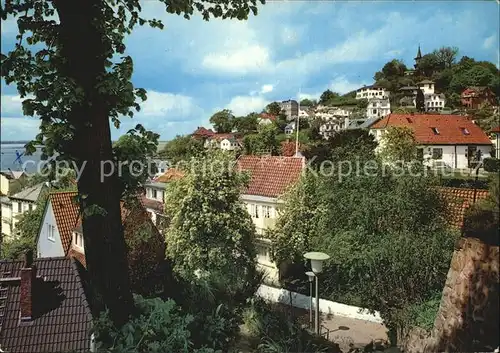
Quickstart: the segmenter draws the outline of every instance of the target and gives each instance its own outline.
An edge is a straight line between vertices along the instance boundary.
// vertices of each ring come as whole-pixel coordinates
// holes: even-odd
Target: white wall
[[[319,298],[319,311],[322,313],[362,320],[379,323],[384,323],[378,312],[370,314],[367,309],[347,305]],[[290,305],[290,293],[288,290],[281,288],[276,288],[264,285],[261,285],[257,291],[256,295],[271,302]],[[291,292],[292,300],[292,306],[304,309],[309,309],[310,301],[309,297],[295,292]],[[313,301],[313,306],[315,305],[315,301]]]
[[[2,203],[1,206],[1,216],[2,220],[1,221],[2,227],[1,232],[7,236],[11,236],[11,232],[12,212],[12,204],[6,204]]]
[[[452,168],[464,169],[468,169],[468,162],[467,153],[468,145],[434,145],[430,146],[420,146],[424,148],[424,160],[428,159],[432,160],[433,149],[440,148],[444,151],[441,159],[436,159],[436,161],[443,161],[448,166]],[[479,149],[482,155],[481,159],[483,159],[490,156],[491,146],[487,145],[476,146],[478,151]],[[457,163],[455,166],[455,154]]]
[[[38,257],[61,257],[65,256],[64,250],[62,246],[62,243],[59,232],[56,222],[52,206],[49,200],[44,214],[43,221],[40,228],[39,233],[37,245],[37,253]],[[48,239],[47,224],[54,225],[55,229],[54,240]]]
[[[148,199],[164,202],[164,190],[158,189],[160,188],[155,188],[146,186],[146,196]],[[154,195],[154,190],[156,190],[156,197],[152,196]]]

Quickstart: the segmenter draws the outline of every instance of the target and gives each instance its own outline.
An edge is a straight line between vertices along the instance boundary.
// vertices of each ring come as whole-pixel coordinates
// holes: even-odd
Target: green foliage
[[[497,175],[491,178],[489,185],[489,193],[487,198],[476,203],[466,211],[462,233],[467,237],[474,237],[480,239],[486,243],[498,246],[499,242],[498,231],[498,226],[500,223],[500,198],[499,181]]]
[[[178,135],[175,138],[167,142],[164,147],[162,151],[160,151],[160,155],[162,158],[166,158],[171,165],[175,165],[182,161],[187,161],[194,157],[201,156],[205,151],[202,140],[196,139],[188,135],[184,136]]]
[[[300,100],[300,105],[302,106],[306,106],[310,107],[315,106],[318,104],[317,100],[313,99],[306,99],[308,98]]]
[[[441,48],[423,56],[419,61],[413,76],[406,76],[407,67],[399,60],[394,60],[390,61],[383,66],[382,70],[375,73],[374,78],[376,85],[386,88],[391,94],[390,98],[392,106],[397,106],[402,96],[399,89],[404,86],[412,86],[424,79],[429,79],[435,81],[435,87],[437,91],[445,94],[448,106],[455,107],[461,107],[460,94],[465,88],[473,86],[488,86],[498,97],[500,92],[500,77],[498,68],[493,63],[482,61],[475,61],[474,59],[464,56],[457,62],[459,49],[455,47],[441,47]]]
[[[149,165],[150,159],[156,155],[159,135],[143,129],[137,128],[121,136],[115,143],[113,147],[113,151],[116,162],[116,168],[120,169],[119,178],[122,185],[123,195],[135,195],[137,188],[143,185],[150,176],[155,174],[157,170],[155,165]]]
[[[419,90],[418,88],[415,100],[416,109],[417,111],[422,113],[425,112],[425,97],[423,92],[420,88]]]
[[[259,117],[259,114],[255,113],[251,113],[246,116],[239,117],[235,118],[235,122],[234,126],[236,130],[240,133],[244,134],[248,134],[257,131],[257,129],[259,125],[258,121]]]
[[[141,110],[138,101],[146,100],[146,90],[134,87],[132,82],[133,60],[126,53],[125,37],[130,34],[137,25],[164,28],[161,21],[141,17],[141,4],[139,0],[90,2],[85,0],[44,2],[35,0],[15,0],[2,2],[0,13],[3,21],[10,17],[16,19],[19,32],[16,45],[9,53],[0,55],[1,76],[6,84],[15,83],[22,99],[24,115],[40,118],[40,134],[26,148],[28,152],[32,152],[35,143],[42,144],[44,155],[52,155],[57,151],[59,160],[75,161],[79,166],[90,161],[78,185],[79,192],[82,196],[83,225],[85,242],[95,245],[92,251],[87,252],[88,269],[93,283],[101,293],[104,304],[110,308],[114,323],[123,324],[130,313],[132,298],[128,279],[126,275],[125,246],[120,220],[119,204],[122,191],[115,175],[101,182],[99,178],[101,161],[113,159],[111,141],[110,122],[118,129],[124,116],[133,117],[135,112]],[[188,20],[197,12],[207,21],[211,18],[232,18],[242,20],[247,19],[250,13],[257,14],[257,0],[240,1],[230,0],[209,1],[203,0],[187,1],[158,0],[165,5],[167,13],[181,15]],[[86,212],[92,206],[104,207],[107,215],[93,215]],[[138,124],[135,131],[144,135],[145,129]],[[100,238],[95,235],[105,231],[109,233]]]
[[[278,155],[280,146],[278,137],[279,131],[275,124],[262,124],[258,126],[258,130],[257,134],[246,135],[243,140],[243,145],[245,154],[251,154],[270,153],[273,155]]]
[[[339,95],[339,94],[335,92],[333,92],[329,89],[328,89],[322,93],[320,97],[319,102],[320,104],[324,104],[340,96]]]
[[[281,114],[282,108],[281,110],[281,105],[277,102],[272,102],[266,106],[265,110],[268,114],[275,115],[277,116]]]
[[[500,121],[500,112],[496,109],[490,106],[486,105],[478,109],[470,111],[469,112],[470,115],[485,132],[489,131],[494,128],[498,126]]]
[[[239,198],[241,187],[246,183],[247,177],[233,171],[234,159],[221,152],[215,152],[204,159],[194,159],[190,169],[183,178],[171,183],[165,194],[165,214],[171,221],[165,232],[166,254],[174,262],[174,271],[181,277],[189,281],[193,281],[200,277],[212,278],[223,274],[228,283],[241,283],[252,277],[255,269],[254,227],[250,216]]]
[[[331,255],[322,275],[322,290],[326,298],[379,311],[388,327],[393,328],[405,324],[400,315],[412,305],[427,300],[431,294],[441,290],[446,277],[457,234],[449,229],[443,217],[444,206],[436,190],[434,180],[423,175],[423,166],[414,166],[410,169],[393,168],[376,160],[362,160],[354,152],[343,153],[351,163],[352,171],[347,174],[348,168],[333,167],[324,174],[309,173],[309,177],[317,180],[302,181],[288,197],[283,214],[278,221],[275,230],[270,234],[273,244],[273,251],[278,263],[286,263],[288,259],[299,260],[305,252],[319,249]],[[292,241],[288,241],[284,234],[291,234]]]
[[[434,326],[435,319],[436,319],[439,308],[441,302],[442,294],[441,292],[437,292],[431,295],[429,299],[422,302],[414,305],[410,307],[410,312],[408,316],[411,320],[410,323],[427,331],[431,331]]]
[[[483,160],[484,166],[484,170],[488,172],[500,172],[500,159],[494,158],[484,158]]]
[[[339,353],[340,350],[336,344],[314,336],[304,329],[300,327],[300,323],[295,319],[286,314],[284,310],[278,306],[269,304],[260,299],[254,298],[250,303],[244,314],[245,328],[256,343],[255,352],[260,353],[306,352],[326,352]]]
[[[389,162],[399,162],[397,161],[410,162],[416,158],[417,143],[416,143],[413,130],[407,127],[388,127],[386,130],[382,138],[380,155],[385,160]]]
[[[235,118],[231,111],[225,108],[224,110],[217,112],[211,116],[210,121],[217,133],[230,133],[235,126]]]
[[[116,328],[112,323],[107,312],[103,313],[95,323],[94,328],[97,338],[99,351],[108,352],[131,352],[154,352],[158,353],[167,352],[200,353],[215,353],[221,351],[203,347],[195,347],[192,341],[193,334],[201,335],[205,332],[191,332],[189,326],[194,320],[192,315],[182,313],[173,300],[162,301],[160,298],[144,299],[140,296],[135,296],[135,304],[139,314],[120,328]]]
[[[365,130],[359,129],[342,130],[335,134],[331,139],[316,141],[310,144],[304,152],[305,157],[309,160],[309,164],[318,169],[324,161],[338,162],[350,158],[357,158],[364,160],[373,159],[375,156],[375,150],[377,143],[372,135]]]

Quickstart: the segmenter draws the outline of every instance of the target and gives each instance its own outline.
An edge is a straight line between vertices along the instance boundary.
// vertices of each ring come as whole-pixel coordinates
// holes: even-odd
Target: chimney
[[[33,253],[30,249],[25,255],[25,262],[23,267],[21,270],[20,301],[21,322],[31,321],[32,317],[33,309],[34,289],[36,277],[36,267],[33,263]]]

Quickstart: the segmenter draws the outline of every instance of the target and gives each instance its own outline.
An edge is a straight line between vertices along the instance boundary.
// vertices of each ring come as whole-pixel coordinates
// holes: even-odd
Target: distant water
[[[25,149],[24,147],[25,143],[3,143],[3,141],[0,145],[0,149],[1,153],[0,158],[2,171],[10,169],[13,171],[19,171],[24,170],[29,173],[33,173],[36,172],[39,163],[41,159],[41,150],[38,148],[36,152],[29,156],[25,155]],[[22,156],[18,160],[18,154]]]

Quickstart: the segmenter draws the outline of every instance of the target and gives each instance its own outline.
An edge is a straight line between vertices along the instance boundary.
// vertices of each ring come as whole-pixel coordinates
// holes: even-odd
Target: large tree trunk
[[[85,100],[74,105],[68,115],[68,120],[74,129],[73,141],[66,152],[77,161],[78,168],[83,168],[83,173],[78,182],[78,189],[80,197],[80,205],[83,212],[83,225],[86,260],[93,292],[99,295],[94,299],[100,311],[105,307],[109,309],[112,320],[118,327],[126,322],[133,308],[133,301],[128,274],[127,258],[120,213],[120,202],[121,192],[116,173],[111,176],[102,177],[103,169],[103,161],[113,161],[109,119],[109,106],[105,100],[105,96],[95,88],[105,71],[106,52],[110,49],[104,38],[102,23],[104,0],[55,0],[54,4],[57,10],[60,21],[58,46],[61,50],[61,55],[66,61],[63,65],[62,77],[70,78],[84,91]]]

